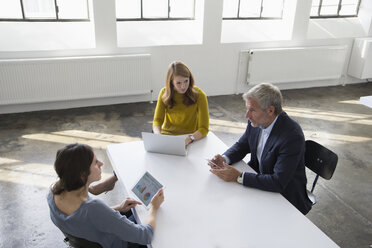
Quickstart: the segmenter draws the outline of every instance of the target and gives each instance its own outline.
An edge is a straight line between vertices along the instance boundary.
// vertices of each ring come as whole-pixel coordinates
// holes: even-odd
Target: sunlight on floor
[[[242,122],[230,121],[222,120],[211,118],[210,119],[210,123],[211,129],[216,132],[227,132],[236,134],[240,134],[244,133],[247,124],[246,122]]]
[[[19,160],[11,159],[2,157],[0,157],[0,165],[12,164],[22,162]]]
[[[79,143],[83,143],[89,145],[94,148],[102,149],[106,149],[107,145],[115,143],[120,143],[132,141],[141,140],[139,138],[122,135],[117,135],[101,133],[84,131],[78,130],[65,130],[65,131],[46,133],[40,133],[24,135],[21,137],[28,139],[65,144],[75,143],[75,142]]]
[[[50,187],[57,179],[57,177],[52,164],[33,163],[29,163],[17,160],[9,159],[0,157],[0,161],[2,165],[0,168],[0,181],[33,186],[42,187]],[[112,173],[102,173],[102,178],[106,178],[112,175]],[[19,163],[16,167],[13,163]]]
[[[307,108],[303,108],[285,107],[285,111],[287,112],[289,116],[296,117],[306,118],[340,122],[347,122],[355,124],[372,125],[372,115],[349,113],[334,111],[324,111],[311,109]]]
[[[368,125],[372,125],[372,115],[358,114],[352,114],[340,112],[332,111],[317,111],[312,109],[302,108],[286,107],[285,109],[288,115],[296,117],[334,121],[347,122],[351,123]],[[318,139],[322,140],[326,144],[330,144],[335,142],[340,144],[344,144],[358,142],[367,142],[372,140],[372,136],[370,137],[348,135],[344,134],[340,134],[318,131],[313,131],[303,130],[306,139]],[[247,124],[243,122],[221,120],[212,118],[210,118],[210,125],[212,130],[216,132],[225,132],[237,134],[243,134],[245,130]]]
[[[24,161],[2,157],[0,157],[0,162],[3,166],[0,169],[0,181],[16,183],[22,182],[22,184],[44,187],[48,187],[57,180],[53,165],[40,163],[28,163]],[[57,132],[45,133],[39,133],[23,135],[22,137],[26,139],[57,143],[67,144],[76,142],[88,144],[94,148],[105,150],[108,144],[119,143],[142,140],[137,137],[131,137],[127,135],[118,135],[78,130],[66,130]],[[304,108],[286,107],[285,110],[290,116],[304,118],[341,122],[347,122],[357,124],[372,125],[372,115],[352,113],[346,113],[338,111],[321,111],[308,108]],[[327,145],[338,143],[341,144],[349,144],[355,142],[368,142],[372,140],[372,137],[366,137],[332,133],[320,131],[312,131],[304,130],[305,139],[312,139],[321,140],[322,144]],[[210,127],[213,132],[224,132],[234,134],[243,134],[247,124],[246,122],[222,120],[214,118],[210,118]],[[111,173],[103,173],[101,178],[106,178],[112,175]],[[346,103],[357,104],[353,100]]]
[[[23,184],[42,187],[49,187],[56,179],[54,170],[52,166],[48,164],[36,163],[26,163],[18,160],[19,165],[15,166],[10,164],[11,165],[5,165],[0,168],[0,181],[6,182],[10,182],[18,184]]]
[[[364,137],[360,136],[356,136],[337,134],[319,131],[313,132],[315,131],[311,131],[303,130],[305,137],[306,141],[308,139],[320,139],[328,142],[325,143],[334,144],[332,145],[339,144],[345,144],[357,142],[365,142],[372,141],[372,138]]]
[[[52,164],[34,163],[35,162],[29,163],[27,161],[23,161],[2,157],[0,157],[0,164],[2,165],[0,168],[0,181],[43,187],[50,187],[57,179],[57,177]],[[68,144],[77,142],[87,144],[96,149],[100,149],[105,150],[108,144],[119,143],[139,140],[139,138],[122,135],[117,135],[102,133],[92,132],[77,130],[66,130],[64,131],[45,133],[39,133],[23,135],[22,138],[33,140],[42,141],[50,143],[55,143]],[[106,178],[112,175],[112,173],[102,173],[102,179]]]
[[[360,104],[359,100],[345,100],[343,101],[338,101],[338,103],[355,104],[359,105]]]

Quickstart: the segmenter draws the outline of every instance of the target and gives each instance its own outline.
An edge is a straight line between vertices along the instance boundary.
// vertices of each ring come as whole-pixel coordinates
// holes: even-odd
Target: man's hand
[[[216,155],[210,160],[208,164],[212,169],[216,169],[217,168],[223,169],[225,168],[223,164],[224,163],[226,162],[224,157],[219,154]]]
[[[236,182],[238,177],[241,175],[241,172],[233,167],[231,166],[230,166],[224,162],[223,163],[223,168],[214,168],[210,169],[211,172],[223,180],[227,182]]]

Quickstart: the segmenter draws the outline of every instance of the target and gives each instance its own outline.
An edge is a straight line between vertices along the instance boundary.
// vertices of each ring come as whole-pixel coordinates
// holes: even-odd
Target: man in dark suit
[[[302,130],[298,123],[288,116],[282,109],[282,96],[280,90],[273,85],[264,83],[256,86],[243,95],[247,109],[246,116],[248,123],[245,133],[241,136],[239,140],[222,155],[215,155],[209,164],[213,173],[222,179],[229,182],[237,182],[245,186],[280,193],[300,211],[305,214],[310,211],[312,204],[307,196],[306,185],[307,182],[304,163],[305,141]],[[228,164],[232,164],[244,158],[249,153],[251,153],[251,158],[248,164],[258,173],[241,172]]]

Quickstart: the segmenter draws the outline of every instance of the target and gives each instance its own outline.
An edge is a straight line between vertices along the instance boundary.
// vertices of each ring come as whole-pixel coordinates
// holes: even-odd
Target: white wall
[[[154,28],[147,29],[148,33],[143,35],[146,29],[131,28],[126,24],[121,23],[117,24],[115,20],[115,0],[92,0],[93,15],[92,22],[81,24],[74,24],[74,31],[61,26],[67,26],[71,23],[56,24],[52,23],[36,23],[38,33],[33,32],[31,27],[34,23],[0,23],[0,32],[4,38],[0,38],[0,59],[52,57],[95,55],[150,53],[152,62],[152,81],[154,92],[153,99],[156,100],[158,91],[163,87],[167,66],[174,60],[184,61],[191,69],[198,85],[209,95],[221,95],[245,92],[249,87],[241,81],[238,74],[239,57],[240,51],[255,48],[337,45],[347,45],[349,58],[354,38],[372,36],[372,17],[371,4],[362,4],[361,11],[362,18],[329,20],[309,20],[310,6],[309,1],[293,0],[286,0],[286,13],[282,21],[270,26],[265,23],[235,21],[222,21],[223,0],[199,0],[198,5],[204,12],[197,14],[192,35],[186,35],[182,38],[182,33],[187,33],[187,28],[174,31],[168,27],[169,32],[164,32],[160,35],[154,35],[154,31],[162,23],[145,22]],[[16,105],[0,106],[0,113],[30,111],[35,110],[84,106],[126,102],[147,101],[149,96],[133,96],[108,99],[98,99],[41,104]],[[345,84],[361,81],[347,76],[339,80],[280,84],[281,88],[296,88]],[[52,25],[60,26],[52,31],[44,27]],[[93,27],[82,31],[80,26]],[[133,42],[134,37],[139,37],[138,43]],[[347,75],[347,61],[343,73]],[[278,28],[283,28],[283,32],[277,32]]]

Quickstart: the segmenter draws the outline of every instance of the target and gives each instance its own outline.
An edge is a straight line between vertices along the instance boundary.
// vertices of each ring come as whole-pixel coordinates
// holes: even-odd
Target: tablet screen
[[[159,189],[163,187],[163,185],[156,180],[149,172],[145,172],[144,174],[134,186],[131,191],[137,196],[139,200],[141,200],[143,204],[147,207],[151,201],[152,197],[156,194]]]

